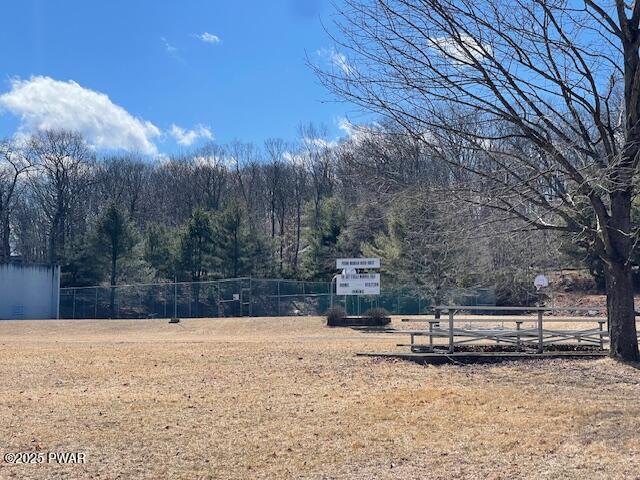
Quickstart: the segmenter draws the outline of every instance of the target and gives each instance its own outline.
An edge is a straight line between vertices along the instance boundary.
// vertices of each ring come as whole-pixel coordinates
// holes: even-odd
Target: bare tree
[[[605,266],[612,357],[635,362],[638,358],[630,256],[638,237],[638,225],[632,225],[630,211],[636,189],[640,143],[640,2],[586,0],[582,2],[538,0],[348,0],[338,22],[345,40],[338,43],[348,51],[347,59],[332,70],[320,73],[324,82],[338,94],[387,116],[421,141],[456,172],[464,170],[469,174],[466,188],[458,188],[459,197],[497,209],[510,219],[519,218],[527,228],[565,231],[588,241]],[[462,161],[455,152],[475,151],[474,162]]]
[[[259,199],[263,190],[261,162],[262,160],[261,152],[255,145],[247,143],[235,142],[229,146],[229,152],[233,166],[232,168],[233,178],[251,221],[250,225],[253,229],[263,217],[263,212],[266,211],[265,206]]]
[[[264,168],[265,183],[269,204],[269,215],[271,239],[275,242],[277,237],[277,248],[279,272],[282,273],[284,266],[284,257],[287,240],[286,235],[289,217],[291,210],[290,206],[294,203],[293,171],[296,167],[285,160],[285,154],[289,152],[289,146],[280,139],[270,139],[265,142],[265,148],[269,161]],[[276,224],[278,228],[276,233]]]
[[[226,152],[225,148],[214,144],[210,144],[203,147],[196,152],[193,159],[194,163],[193,180],[196,187],[195,191],[203,197],[198,201],[199,205],[209,210],[215,211],[220,209],[223,196],[226,190],[229,174],[228,168],[225,163]]]
[[[80,134],[62,130],[48,130],[38,132],[31,137],[28,147],[30,157],[36,167],[34,173],[30,175],[31,186],[48,221],[48,261],[53,264],[61,260],[66,240],[69,235],[69,217],[72,210],[72,206],[80,197],[84,190],[92,181],[90,166],[93,161],[93,154]]]
[[[11,218],[17,203],[20,192],[21,183],[20,180],[28,171],[31,165],[25,155],[13,142],[6,140],[0,143],[0,261],[9,261],[11,254]]]
[[[460,221],[459,212],[452,211],[444,202],[439,202],[429,191],[406,188],[398,195],[387,210],[386,231],[377,234],[372,242],[365,243],[362,250],[365,255],[378,256],[383,259],[382,271],[397,285],[405,286],[419,293],[429,293],[433,299],[434,305],[441,305],[447,292],[462,285],[465,279],[474,277],[477,259],[468,259],[464,254],[471,250],[471,244],[466,237],[465,231],[471,225]],[[477,252],[477,241],[474,250]]]
[[[286,152],[282,155],[287,161],[290,171],[290,181],[292,212],[292,216],[290,232],[291,239],[290,243],[288,261],[294,273],[298,273],[300,261],[303,215],[304,207],[310,196],[310,176],[307,167],[304,151],[302,149]]]
[[[320,215],[320,211],[321,201],[325,198],[331,196],[335,182],[334,153],[331,143],[326,140],[327,133],[325,128],[318,128],[312,124],[300,126],[299,131],[301,142],[301,153],[303,156],[305,169],[307,169],[313,193],[314,217],[314,224],[317,229]]]
[[[155,221],[164,223],[176,227],[189,219],[193,210],[198,206],[198,191],[194,188],[193,163],[190,158],[183,156],[177,156],[167,160],[163,161],[155,165],[150,175],[149,184],[150,182],[149,194],[152,198],[150,202],[152,215]]]
[[[126,155],[106,158],[98,166],[97,181],[105,203],[114,203],[125,208],[130,219],[138,219],[142,216],[140,212],[145,195],[150,171],[150,166],[140,158],[134,155]]]

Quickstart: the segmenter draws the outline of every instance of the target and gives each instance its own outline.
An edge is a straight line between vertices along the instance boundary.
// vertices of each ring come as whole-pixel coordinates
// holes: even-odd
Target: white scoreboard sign
[[[336,295],[380,295],[380,273],[375,273],[365,274],[349,273],[349,274],[338,275],[336,282]]]
[[[380,269],[380,258],[344,258],[342,259],[336,259],[336,269]]]

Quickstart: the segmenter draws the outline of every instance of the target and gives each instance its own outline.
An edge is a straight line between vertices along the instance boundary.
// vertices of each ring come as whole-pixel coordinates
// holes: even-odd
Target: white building
[[[60,280],[60,266],[38,265],[32,265],[17,263],[5,263],[0,265],[0,320],[18,319],[53,319],[58,318],[58,311]]]

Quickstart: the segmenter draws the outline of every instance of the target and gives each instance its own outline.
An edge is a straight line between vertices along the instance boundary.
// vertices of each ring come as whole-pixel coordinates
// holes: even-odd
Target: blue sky
[[[341,118],[356,115],[355,107],[334,101],[305,63],[305,52],[316,62],[340,62],[340,53],[334,51],[320,19],[330,26],[333,7],[328,0],[219,1],[210,0],[19,0],[3,4],[3,26],[0,33],[0,138],[38,127],[64,126],[84,130],[97,147],[133,149],[149,153],[169,153],[194,147],[212,137],[221,144],[234,140],[260,142],[272,136],[294,141],[300,123],[325,124],[332,138],[343,134],[338,125]]]

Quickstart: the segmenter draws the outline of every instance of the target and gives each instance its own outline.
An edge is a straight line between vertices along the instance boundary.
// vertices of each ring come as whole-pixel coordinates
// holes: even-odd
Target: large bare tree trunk
[[[631,219],[631,214],[634,192],[634,175],[637,170],[640,138],[640,76],[639,51],[640,39],[638,32],[640,17],[640,9],[637,2],[633,2],[631,9],[621,0],[617,0],[616,4],[621,32],[624,57],[625,143],[620,155],[620,162],[611,169],[610,178],[613,190],[610,195],[611,203],[611,212],[607,230],[609,236],[610,248],[609,262],[605,261],[605,268],[610,341],[610,355],[618,360],[637,362],[640,358],[636,331],[634,293],[631,269],[631,259],[634,235]]]
[[[617,359],[628,361],[639,361],[638,345],[636,337],[634,294],[630,268],[616,263],[605,268],[607,292],[607,310],[609,322],[609,329],[611,341],[610,346],[610,355]]]
[[[633,246],[631,236],[631,211],[632,199],[631,188],[613,192],[611,196],[611,216],[607,229],[609,236],[611,254],[604,259],[607,296],[607,311],[609,323],[610,343],[610,355],[617,359],[625,361],[640,361],[635,320],[634,294],[630,258]]]
[[[10,242],[11,230],[10,221],[7,214],[2,220],[2,227],[1,225],[2,232],[1,236],[2,236],[0,247],[0,261],[9,261],[11,256],[11,247]]]

